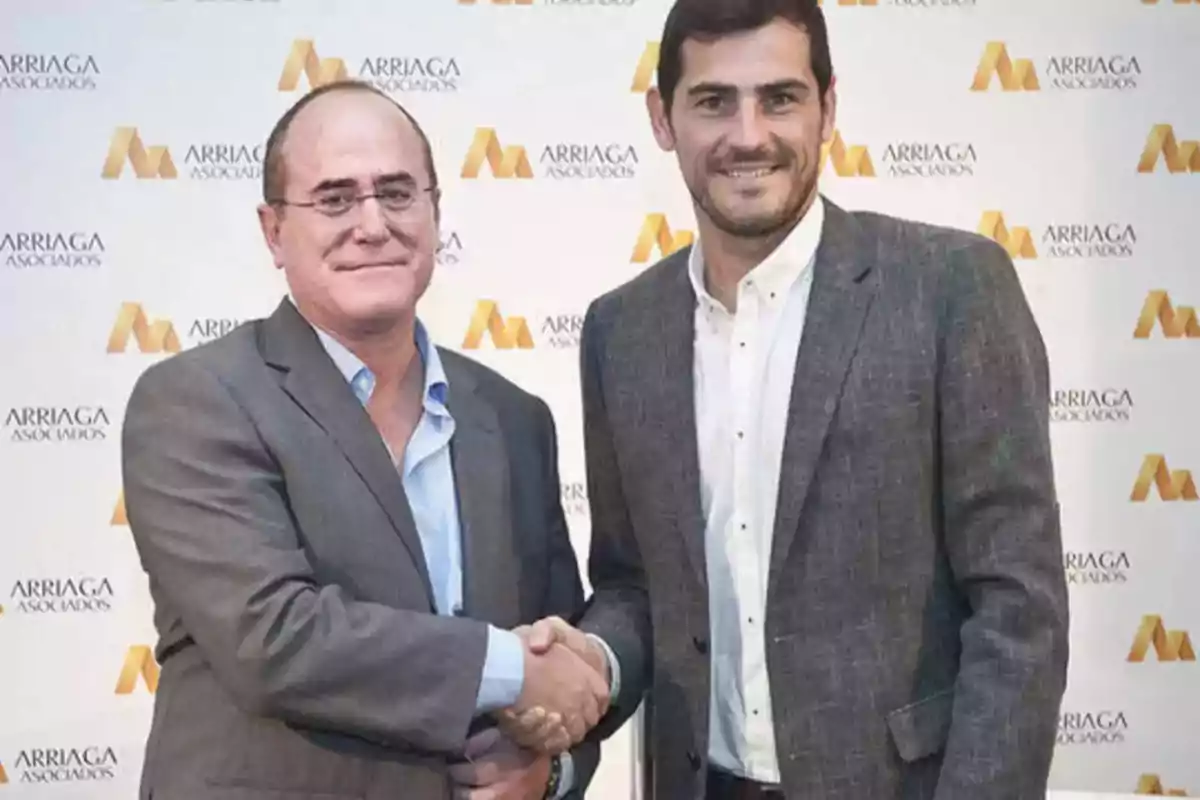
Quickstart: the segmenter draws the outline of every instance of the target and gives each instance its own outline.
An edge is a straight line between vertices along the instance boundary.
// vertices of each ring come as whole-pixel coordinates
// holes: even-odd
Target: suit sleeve
[[[552,413],[546,403],[538,400],[542,447],[544,495],[546,506],[549,564],[548,584],[543,609],[543,616],[557,616],[574,623],[583,611],[584,598],[578,558],[570,539],[569,529],[562,504],[556,427]],[[600,743],[589,737],[571,749],[570,753],[573,764],[573,788],[565,797],[574,800],[583,797],[600,761]]]
[[[461,752],[471,722],[486,649],[486,627],[482,622],[399,609],[357,600],[337,585],[317,581],[291,518],[284,476],[250,419],[223,382],[192,359],[176,357],[147,371],[138,379],[129,402],[123,428],[122,461],[128,520],[160,614],[176,616],[223,686],[243,711],[421,752],[454,755]]]
[[[589,577],[594,591],[579,628],[602,639],[617,657],[621,679],[617,697],[593,734],[604,739],[616,731],[635,713],[649,685],[651,674],[652,631],[647,587],[641,552],[633,531],[625,498],[605,401],[601,366],[604,336],[595,301],[589,306],[581,333],[581,374],[587,483],[592,525],[589,556]]]
[[[950,269],[943,277],[940,312],[939,411],[943,531],[952,570],[971,611],[961,630],[961,661],[948,740],[936,798],[943,800],[965,797],[990,799],[1045,796],[1068,660],[1068,595],[1062,564],[1061,533],[1049,438],[1049,373],[1043,341],[1008,255],[992,242],[977,240],[950,253]]]

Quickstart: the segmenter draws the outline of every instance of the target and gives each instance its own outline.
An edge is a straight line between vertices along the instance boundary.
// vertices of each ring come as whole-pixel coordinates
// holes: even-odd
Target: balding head
[[[263,200],[268,203],[285,198],[288,188],[288,142],[297,123],[308,117],[316,117],[320,122],[339,109],[329,101],[349,100],[350,107],[362,103],[393,114],[400,125],[409,127],[418,139],[424,159],[425,176],[413,176],[436,191],[438,181],[430,144],[427,136],[419,124],[405,108],[388,95],[368,83],[355,80],[344,80],[327,84],[308,93],[289,108],[277,121],[267,140],[264,157],[262,182]],[[386,104],[390,109],[384,108],[380,103]]]

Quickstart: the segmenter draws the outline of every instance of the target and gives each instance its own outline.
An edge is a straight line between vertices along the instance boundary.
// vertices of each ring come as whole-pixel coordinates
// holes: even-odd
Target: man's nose
[[[361,200],[358,209],[358,218],[356,226],[356,230],[360,239],[366,241],[377,241],[388,236],[388,228],[384,211],[376,198],[369,197]]]
[[[734,122],[734,128],[730,136],[730,143],[742,149],[756,149],[764,147],[769,143],[769,123],[756,98],[751,97],[743,100],[739,106]]]

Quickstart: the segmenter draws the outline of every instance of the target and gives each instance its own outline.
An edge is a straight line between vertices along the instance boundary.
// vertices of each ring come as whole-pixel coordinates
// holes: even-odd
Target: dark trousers
[[[737,776],[714,767],[710,766],[708,770],[705,800],[785,800],[785,795],[778,786],[761,783]]]

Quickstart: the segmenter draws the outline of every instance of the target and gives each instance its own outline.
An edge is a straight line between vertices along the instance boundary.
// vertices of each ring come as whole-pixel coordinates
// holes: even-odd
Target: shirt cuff
[[[599,645],[604,653],[608,664],[608,668],[610,679],[610,702],[615,702],[619,694],[620,686],[620,665],[614,653],[604,640],[594,634],[588,633],[587,637]]]
[[[487,649],[482,678],[477,696],[476,707],[477,714],[482,714],[511,706],[517,701],[523,688],[524,676],[524,646],[518,634],[488,625]]]
[[[560,756],[560,761],[562,770],[558,789],[552,800],[560,800],[575,788],[575,778],[573,760],[569,751],[564,751]]]

